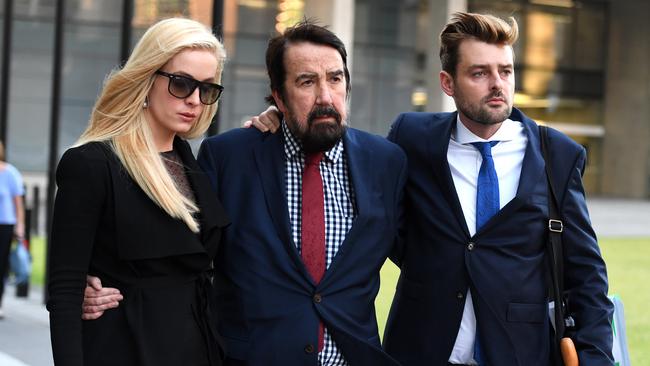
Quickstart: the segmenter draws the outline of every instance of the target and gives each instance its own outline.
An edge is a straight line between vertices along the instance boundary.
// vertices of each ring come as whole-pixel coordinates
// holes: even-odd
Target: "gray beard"
[[[305,124],[301,124],[292,116],[288,116],[287,120],[287,124],[292,133],[300,140],[304,151],[308,153],[327,151],[329,150],[340,141],[347,128],[342,123],[340,114],[332,107],[320,107],[310,113]],[[320,116],[332,116],[337,121],[333,124],[327,123],[321,123],[314,125],[312,120]],[[304,130],[299,127],[304,125],[306,127]]]

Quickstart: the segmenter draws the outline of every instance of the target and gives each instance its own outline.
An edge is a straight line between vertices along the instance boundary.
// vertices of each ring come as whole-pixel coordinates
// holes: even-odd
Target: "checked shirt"
[[[341,140],[330,150],[324,153],[324,157],[320,164],[320,170],[323,182],[325,217],[326,267],[328,269],[330,265],[351,226],[356,215],[354,194],[349,177],[343,144]],[[286,181],[289,215],[291,223],[292,238],[299,252],[301,251],[301,203],[302,175],[304,164],[304,154],[300,143],[289,130],[285,122],[282,122],[282,129],[285,140],[284,148],[286,156]],[[346,362],[325,326],[323,350],[318,355],[319,365],[326,366],[348,366]]]

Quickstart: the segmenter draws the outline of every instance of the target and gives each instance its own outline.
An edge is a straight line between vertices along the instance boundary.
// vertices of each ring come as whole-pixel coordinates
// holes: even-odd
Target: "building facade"
[[[0,33],[2,68],[0,75],[0,136],[7,146],[7,158],[25,174],[28,185],[45,185],[50,166],[78,137],[85,127],[93,104],[108,73],[119,66],[146,27],[161,18],[180,15],[199,20],[222,35],[229,56],[221,83],[226,87],[212,133],[239,127],[243,121],[265,109],[264,98],[269,92],[264,60],[267,39],[283,29],[306,17],[327,25],[347,44],[352,75],[352,91],[349,103],[350,125],[382,135],[386,134],[393,119],[398,113],[411,110],[428,111],[454,110],[453,102],[440,91],[438,82],[439,64],[437,35],[454,11],[488,12],[503,17],[513,16],[520,24],[520,38],[515,47],[517,84],[515,105],[536,120],[564,131],[587,148],[589,161],[584,181],[589,194],[650,199],[650,75],[645,66],[650,62],[650,26],[647,21],[650,3],[640,0],[314,0],[0,0]],[[57,30],[62,31],[61,48],[55,49]],[[50,146],[55,146],[55,158],[51,159]],[[64,10],[61,17],[56,16],[60,5]]]

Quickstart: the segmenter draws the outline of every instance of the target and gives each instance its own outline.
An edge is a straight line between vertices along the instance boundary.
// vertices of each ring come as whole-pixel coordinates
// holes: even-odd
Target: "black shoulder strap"
[[[540,135],[541,149],[545,162],[545,167],[548,184],[548,191],[549,195],[548,200],[549,215],[548,226],[548,254],[549,264],[551,271],[551,279],[552,285],[551,292],[554,302],[554,314],[556,330],[556,339],[558,343],[564,335],[565,331],[564,315],[565,313],[563,297],[564,284],[563,283],[563,263],[562,240],[563,222],[559,214],[557,198],[552,182],[553,182],[551,164],[548,152],[548,129],[544,126],[539,126]]]

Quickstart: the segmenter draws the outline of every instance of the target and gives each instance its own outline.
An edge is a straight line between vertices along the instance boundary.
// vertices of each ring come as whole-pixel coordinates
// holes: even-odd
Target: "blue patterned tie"
[[[476,219],[476,232],[494,215],[500,210],[498,179],[495,168],[491,150],[499,141],[491,141],[489,142],[478,142],[472,143],[479,151],[482,156],[482,163],[479,172],[477,184]],[[475,338],[474,353],[474,358],[479,366],[485,366],[478,335],[478,326]]]
[[[477,184],[476,219],[476,232],[494,215],[500,210],[498,179],[492,157],[491,148],[496,145],[499,141],[491,141],[489,142],[478,142],[472,143],[479,151],[482,156],[482,163],[479,172]]]

